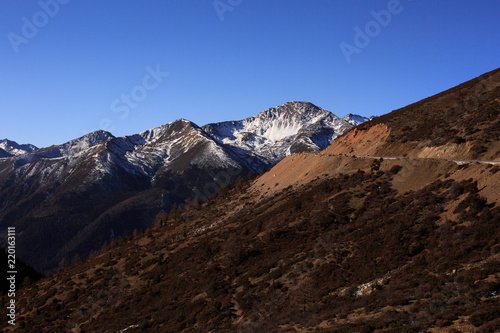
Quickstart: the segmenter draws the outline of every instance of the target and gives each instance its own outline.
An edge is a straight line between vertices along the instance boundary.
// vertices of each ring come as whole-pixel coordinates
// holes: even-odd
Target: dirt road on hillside
[[[473,160],[466,160],[450,159],[430,158],[433,159],[444,160],[454,162],[458,164],[474,163],[487,164],[494,164],[492,165],[500,164],[500,161],[495,161]],[[360,155],[344,154],[344,156],[347,156],[359,158],[363,158],[380,159],[380,158],[390,160],[396,160],[407,159],[408,157],[386,156],[378,156]],[[411,158],[414,159],[430,159],[428,158]]]

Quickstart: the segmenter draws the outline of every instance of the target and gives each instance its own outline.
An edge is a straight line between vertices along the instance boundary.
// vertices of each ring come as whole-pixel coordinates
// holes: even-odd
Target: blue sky
[[[158,0],[143,1],[135,0],[54,0],[26,1],[0,0],[0,137],[41,146],[62,143],[99,128],[109,130],[116,136],[132,134],[181,118],[186,118],[200,125],[210,122],[241,119],[290,100],[309,101],[340,116],[351,112],[367,116],[384,114],[454,86],[500,66],[500,2],[496,0],[472,1],[398,0],[314,0],[215,0],[198,1]],[[366,36],[356,37],[359,30]]]

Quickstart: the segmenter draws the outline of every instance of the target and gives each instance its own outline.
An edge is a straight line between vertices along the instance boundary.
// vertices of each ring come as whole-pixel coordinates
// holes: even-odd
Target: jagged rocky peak
[[[6,152],[8,154],[12,156],[16,156],[32,152],[38,149],[37,147],[31,144],[18,144],[17,142],[6,139],[5,139],[0,142],[0,149],[4,151],[5,153],[4,153],[0,153],[0,157],[7,157],[1,155],[7,155],[5,154]]]
[[[282,140],[289,137],[296,136],[304,127],[309,126],[317,122],[326,118],[337,118],[330,112],[322,109],[309,102],[298,102],[292,101],[279,106],[268,109],[259,114],[255,117],[250,118],[249,122],[253,122],[255,126],[250,126],[256,134],[266,139],[274,142]]]
[[[109,139],[114,137],[111,133],[103,130],[97,130],[95,131],[87,134],[75,140],[83,140],[93,145],[103,142]]]
[[[307,118],[311,116],[316,116],[320,115],[331,114],[330,112],[323,109],[309,102],[291,101],[284,104],[274,107],[268,109],[263,111],[254,117],[264,117],[274,119],[282,117],[290,119],[302,119]]]
[[[321,113],[330,112],[321,108],[310,102],[302,101],[291,101],[277,107],[283,107],[288,109],[293,112],[301,114],[312,113],[310,112],[316,113],[320,112]]]
[[[232,121],[209,124],[202,126],[204,130],[211,134],[214,138],[220,142],[227,143],[234,140],[242,141],[249,136],[242,133],[251,133],[260,138],[260,140],[275,142],[297,135],[302,128],[325,118],[338,118],[330,112],[322,109],[309,102],[300,102],[292,101],[285,104],[267,109],[254,116],[238,121]]]
[[[153,142],[161,138],[174,136],[177,134],[181,134],[186,132],[186,130],[199,129],[199,126],[192,122],[185,119],[178,119],[171,122],[154,128],[140,133],[139,135],[144,138],[147,142]]]
[[[72,140],[60,145],[54,147],[64,156],[68,156],[77,154],[85,150],[115,137],[109,132],[101,130],[98,130],[87,134],[79,138]]]
[[[368,121],[374,118],[373,116],[369,118],[350,113],[343,117],[343,120],[354,126],[358,126],[360,124]]]
[[[49,146],[28,154],[24,158],[17,161],[17,165],[23,165],[28,162],[33,162],[40,158],[56,158],[64,156],[75,156],[88,149],[101,143],[114,138],[112,134],[106,131],[101,130],[97,130],[76,139],[74,139],[62,144]]]
[[[337,137],[354,126],[333,114],[309,102],[302,102],[292,101],[281,105],[267,109],[254,116],[238,121],[231,121],[208,124],[202,127],[213,139],[233,150],[237,154],[244,152],[250,152],[270,164],[274,164],[292,152],[301,151],[317,151],[323,149]]]

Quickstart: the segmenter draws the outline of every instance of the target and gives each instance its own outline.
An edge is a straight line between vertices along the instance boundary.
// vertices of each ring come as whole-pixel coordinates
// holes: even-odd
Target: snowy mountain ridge
[[[350,129],[352,125],[328,111],[322,109],[309,102],[299,102],[293,101],[263,111],[255,116],[238,121],[230,121],[208,124],[201,127],[219,143],[229,146],[236,152],[252,153],[267,161],[267,163],[274,164],[288,155],[292,153],[304,151],[318,151],[323,149],[337,137]]]
[[[32,145],[17,145],[14,141],[4,140],[0,149],[0,157],[11,157],[12,163],[10,167],[4,165],[0,172],[14,172],[16,180],[24,179],[23,173],[29,169],[29,178],[35,174],[36,170],[48,168],[38,180],[54,180],[62,174],[69,173],[83,160],[92,161],[94,170],[89,173],[89,184],[118,169],[131,174],[154,178],[159,170],[175,169],[180,172],[182,167],[197,166],[201,168],[230,168],[243,169],[258,173],[278,162],[289,154],[307,151],[319,151],[327,147],[334,139],[354,126],[367,120],[367,118],[350,114],[341,119],[332,113],[307,102],[292,101],[263,111],[256,115],[237,121],[228,121],[208,124],[201,127],[185,119],[180,119],[137,134],[117,138],[107,131],[98,130],[62,144],[38,149]],[[36,167],[22,167],[37,162]],[[15,151],[18,155],[12,156]]]
[[[8,157],[8,155],[4,156],[1,156],[6,153],[10,155],[13,156],[18,156],[23,154],[32,152],[38,149],[37,147],[31,144],[18,144],[17,142],[6,139],[5,139],[1,141],[0,142],[0,157]],[[6,152],[2,154],[2,151]]]
[[[105,236],[112,227],[116,236],[129,235],[134,229],[147,227],[158,212],[170,210],[174,204],[182,205],[188,198],[206,198],[216,193],[219,187],[234,184],[238,177],[244,177],[250,172],[259,173],[274,165],[289,154],[307,151],[319,151],[325,148],[337,137],[353,127],[350,123],[310,103],[304,102],[290,102],[265,110],[254,116],[242,120],[213,123],[201,127],[185,119],[180,119],[133,135],[117,137],[108,132],[99,130],[62,144],[29,151],[15,156],[0,147],[0,168],[0,225],[23,225],[29,235],[39,235],[39,228],[42,224],[45,230],[60,230],[64,224],[65,234],[50,233],[54,244],[78,244],[82,253],[109,240]],[[26,257],[34,258],[31,264],[38,265],[39,258],[51,258],[39,266],[42,270],[54,268],[63,256],[72,252],[72,248],[59,252],[22,253]],[[23,239],[26,244],[36,240]]]
[[[344,120],[353,126],[357,126],[374,118],[373,116],[369,118],[349,113],[349,114],[343,117],[343,121]]]

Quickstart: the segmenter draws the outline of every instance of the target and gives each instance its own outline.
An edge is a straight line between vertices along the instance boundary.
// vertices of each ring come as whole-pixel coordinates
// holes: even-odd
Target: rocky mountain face
[[[363,123],[373,119],[376,118],[373,116],[369,118],[356,115],[352,114],[348,114],[342,118],[344,120],[350,124],[354,126],[357,126]]]
[[[344,133],[353,126],[355,126],[329,112],[322,109],[310,103],[302,102],[290,102],[283,105],[266,110],[253,117],[238,121],[223,122],[206,125],[202,128],[218,142],[227,146],[237,154],[251,154],[262,161],[262,165],[248,165],[258,172],[262,171],[262,166],[273,165],[289,154],[306,151],[319,151],[327,147],[335,138]]]
[[[314,153],[295,153],[287,156],[265,173],[249,179],[200,204],[192,203],[157,217],[154,227],[123,240],[64,271],[50,276],[16,293],[22,332],[57,331],[244,332],[497,332],[500,328],[500,231],[500,160],[488,158],[498,156],[496,130],[488,124],[498,124],[500,107],[497,103],[500,82],[477,79],[352,129],[321,151]],[[428,157],[429,141],[433,139],[438,150],[448,146],[457,135],[466,139],[462,144],[483,142],[484,148],[475,161],[467,161],[473,154],[466,149],[452,151],[454,160],[434,154]],[[479,97],[481,102],[439,133],[430,119],[455,112],[454,107]],[[219,130],[218,145],[225,140],[245,148],[238,140],[243,129],[228,131]],[[169,133],[184,131],[192,138],[207,132],[193,126],[177,124]],[[427,129],[420,142],[416,142],[415,129]],[[411,148],[406,156],[401,147]],[[0,329],[9,330],[4,320]],[[499,69],[482,78],[497,75]]]
[[[3,149],[0,148],[0,158],[11,157],[12,155]]]
[[[17,250],[19,255],[37,268],[45,271],[55,268],[62,258],[69,259],[77,253],[84,258],[93,249],[97,249],[114,238],[131,234],[133,230],[149,227],[157,212],[170,210],[174,204],[182,204],[187,198],[203,200],[215,194],[219,187],[234,184],[238,177],[245,177],[249,172],[258,173],[273,166],[290,153],[321,150],[353,126],[329,112],[306,102],[291,102],[263,111],[257,115],[243,120],[210,124],[200,127],[189,121],[181,119],[132,136],[116,137],[106,131],[97,131],[63,144],[35,150],[25,146],[6,144],[2,147],[11,147],[4,158],[0,160],[0,227],[17,226],[21,244],[27,244]]]
[[[20,155],[32,152],[38,149],[36,146],[29,144],[18,144],[17,142],[6,139],[5,139],[1,141],[0,142],[0,158]]]

